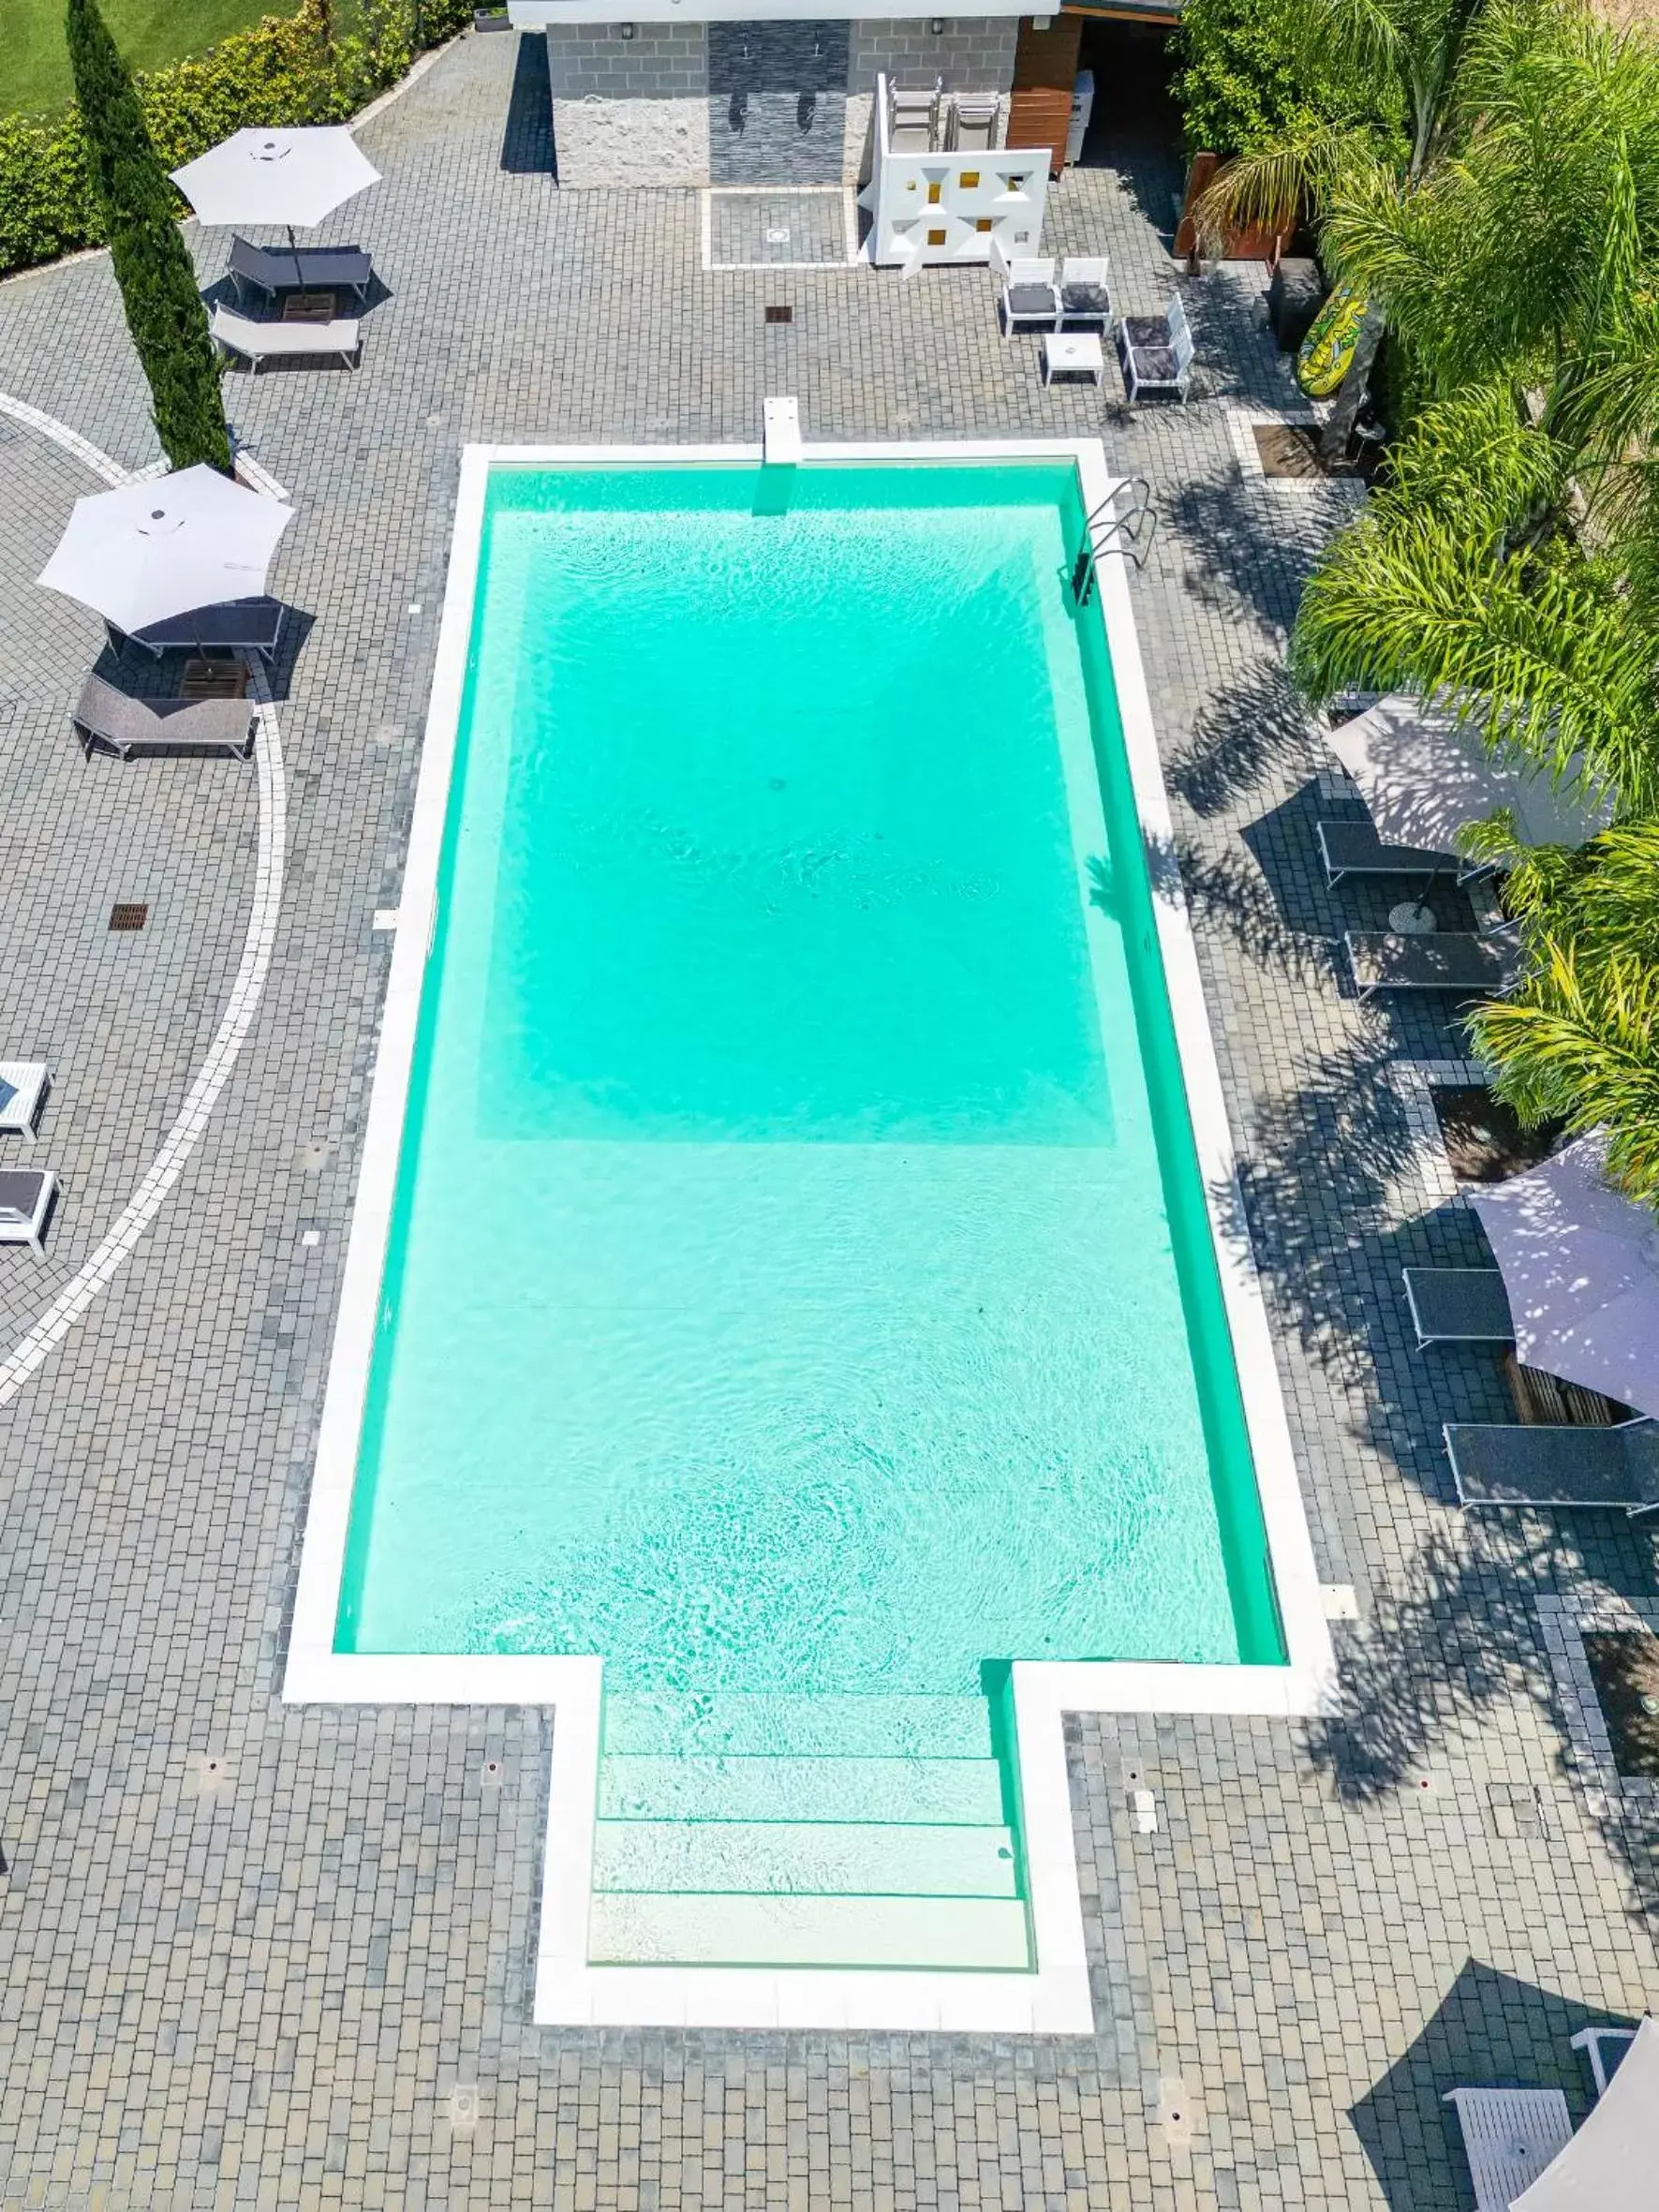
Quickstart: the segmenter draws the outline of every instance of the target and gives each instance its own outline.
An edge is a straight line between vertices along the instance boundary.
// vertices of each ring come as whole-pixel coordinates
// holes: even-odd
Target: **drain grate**
[[[793,316],[792,304],[773,304],[765,305],[763,312],[763,321],[769,325],[785,325],[792,323]]]
[[[136,932],[145,928],[149,910],[147,902],[116,902],[111,906],[108,926],[111,932]]]

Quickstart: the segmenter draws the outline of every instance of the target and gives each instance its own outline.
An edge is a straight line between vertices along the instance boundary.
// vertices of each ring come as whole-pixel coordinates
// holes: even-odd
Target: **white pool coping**
[[[1296,1715],[1321,1709],[1333,1678],[1332,1652],[1266,1310],[1247,1234],[1221,1080],[1184,896],[1167,869],[1155,874],[1153,909],[1235,1354],[1288,1663],[1281,1666],[1118,1662],[1015,1662],[1012,1671],[1021,1819],[1036,1966],[1030,1974],[589,1966],[586,1937],[600,1735],[602,1659],[587,1656],[357,1655],[333,1649],[354,1480],[425,967],[436,923],[437,877],[471,636],[488,475],[493,467],[758,466],[762,448],[744,446],[484,446],[465,448],[439,642],[302,1554],[283,1690],[287,1703],[480,1703],[555,1709],[534,2005],[537,2023],[966,2031],[1091,2035],[1094,2030],[1061,1720],[1067,1711]],[[1096,597],[1110,655],[1129,765],[1146,844],[1167,854],[1173,831],[1122,558],[1102,555]],[[807,444],[802,466],[1073,461],[1087,513],[1106,512],[1118,488],[1099,440],[1007,440]]]

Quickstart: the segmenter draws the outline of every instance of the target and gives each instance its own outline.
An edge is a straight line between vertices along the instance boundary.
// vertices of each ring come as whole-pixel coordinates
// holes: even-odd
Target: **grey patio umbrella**
[[[1558,783],[1536,765],[1489,751],[1476,727],[1423,700],[1392,693],[1327,736],[1330,749],[1359,788],[1380,835],[1388,842],[1453,854],[1461,829],[1507,807],[1523,843],[1580,845],[1611,819],[1612,799],[1570,780]]]
[[[156,479],[144,480],[78,499],[63,537],[37,581],[85,604],[126,633],[200,608],[263,594],[271,557],[292,515],[292,507],[247,488],[203,464]]]
[[[1580,2128],[1540,2177],[1513,2201],[1510,2212],[1643,2212],[1659,2199],[1659,2021],[1645,2017],[1607,2086]]]
[[[1526,1363],[1603,1393],[1651,1415],[1659,1415],[1659,1219],[1607,1186],[1602,1175],[1607,1139],[1599,1130],[1577,1141],[1532,1170],[1471,1194],[1502,1272],[1515,1323],[1518,1356]]]
[[[203,155],[170,173],[203,224],[222,226],[279,226],[285,229],[300,272],[294,229],[313,227],[347,200],[380,179],[345,126],[240,129]]]

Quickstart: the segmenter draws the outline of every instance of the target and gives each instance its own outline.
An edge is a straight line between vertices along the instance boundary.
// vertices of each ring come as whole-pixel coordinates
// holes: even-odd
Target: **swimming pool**
[[[544,1704],[555,1709],[537,1984],[537,2019],[1077,2029],[1092,2023],[1059,1721],[1065,1710],[1310,1711],[1329,1655],[1271,1352],[1251,1267],[1121,570],[1079,609],[1069,582],[1086,515],[1110,492],[1098,445],[815,450],[784,471],[744,451],[467,449],[438,660],[294,1611],[284,1698]]]
[[[770,514],[760,470],[499,471],[490,488],[470,669],[354,1508],[340,1640],[356,1650],[600,1652],[612,1684],[713,1691],[974,1692],[987,1658],[1277,1658],[1252,1473],[1158,971],[1148,889],[1104,667],[1090,667],[1064,575],[1080,518],[1067,470],[808,470]]]

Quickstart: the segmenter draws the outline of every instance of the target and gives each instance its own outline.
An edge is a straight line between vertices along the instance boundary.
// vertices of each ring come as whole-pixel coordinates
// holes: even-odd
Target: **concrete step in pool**
[[[1003,1767],[995,1753],[988,1705],[979,1698],[681,1696],[670,1693],[619,1693],[607,1699],[587,1951],[591,1963],[1028,1971],[1030,1967],[1029,1930]]]

